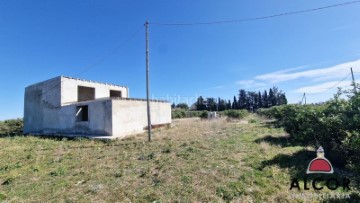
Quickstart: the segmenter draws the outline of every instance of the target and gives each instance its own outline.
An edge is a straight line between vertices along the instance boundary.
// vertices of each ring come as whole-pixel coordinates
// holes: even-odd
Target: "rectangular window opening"
[[[95,99],[95,88],[88,87],[82,86],[78,86],[78,102],[82,101],[93,100]]]
[[[82,122],[90,120],[88,118],[88,105],[83,105],[85,106],[77,106],[76,111],[76,122]]]
[[[110,97],[113,98],[121,98],[122,96],[122,92],[121,91],[111,90],[110,91]]]

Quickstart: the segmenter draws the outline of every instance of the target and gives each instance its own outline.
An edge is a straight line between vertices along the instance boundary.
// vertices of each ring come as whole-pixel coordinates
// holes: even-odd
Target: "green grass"
[[[121,140],[105,141],[82,139],[71,140],[65,139],[52,139],[27,136],[0,137],[0,201],[19,202],[199,202],[294,202],[289,196],[290,179],[301,174],[294,166],[305,166],[316,154],[312,153],[310,159],[303,155],[303,147],[286,144],[286,135],[282,129],[272,127],[262,120],[254,115],[249,115],[245,120],[228,122],[224,119],[207,121],[196,119],[174,120],[174,127],[167,129],[161,129],[154,131],[154,141],[150,143],[146,141],[146,135],[142,134]]]

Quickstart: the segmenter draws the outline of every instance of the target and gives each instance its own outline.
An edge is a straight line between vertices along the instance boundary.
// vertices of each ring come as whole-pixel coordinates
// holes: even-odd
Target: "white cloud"
[[[325,92],[331,89],[338,87],[347,87],[351,85],[351,81],[340,81],[342,82],[336,81],[329,81],[331,82],[327,82],[311,86],[307,86],[296,89],[295,92],[299,93],[303,93],[305,92],[309,94],[312,94]]]
[[[286,69],[264,74],[257,75],[253,78],[246,80],[241,80],[236,82],[237,85],[241,85],[241,88],[247,89],[256,88],[260,89],[261,88],[270,87],[281,82],[281,87],[285,91],[290,103],[296,103],[300,101],[304,92],[307,94],[307,99],[308,103],[314,103],[327,100],[333,96],[337,89],[337,87],[350,88],[351,82],[350,67],[352,67],[356,78],[360,73],[360,60],[356,60],[324,68],[310,69],[312,65],[302,66],[294,68]]]
[[[349,70],[351,66],[355,72],[359,72],[360,70],[360,60],[355,60],[357,61],[348,62],[325,68],[309,70],[304,71],[292,72],[297,69],[289,69],[265,74],[256,76],[255,79],[263,81],[270,83],[278,83],[297,79],[302,78],[308,78],[313,80],[311,81],[322,81],[326,80],[339,78],[343,77],[349,73]]]
[[[262,82],[258,82],[254,80],[239,80],[241,81],[237,81],[236,84],[240,85],[243,88],[257,88],[266,86],[269,84]]]
[[[312,66],[310,65],[303,65],[305,66],[300,66],[298,67],[285,69],[273,72],[273,74],[278,73],[278,74],[283,73],[287,73],[292,71],[301,70]]]

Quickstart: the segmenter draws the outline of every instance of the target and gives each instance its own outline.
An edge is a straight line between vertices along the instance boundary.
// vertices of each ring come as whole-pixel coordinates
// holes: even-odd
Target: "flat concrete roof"
[[[57,76],[60,77],[70,79],[75,80],[87,82],[91,83],[95,83],[100,84],[113,86],[122,87],[128,88],[127,86],[119,85],[110,83],[102,82],[95,81],[83,79],[73,77],[67,76],[60,75],[62,76]]]
[[[106,85],[120,87],[127,88],[128,90],[128,87],[123,85],[119,85],[110,83],[94,81],[90,80],[83,79],[67,76],[59,75],[61,76],[59,76],[49,79],[39,82],[32,84],[26,87],[29,87],[33,86],[49,81],[59,78],[65,78],[73,80],[82,81],[92,83],[104,85]]]
[[[142,101],[146,102],[147,101],[146,99],[136,98],[123,98],[111,97],[108,97],[104,98],[100,98],[92,100],[80,101],[81,102],[75,101],[77,102],[72,102],[64,103],[64,105],[82,104],[86,104],[88,103],[100,101],[113,100],[118,100],[135,101]],[[151,99],[148,101],[153,102],[166,103],[170,103],[169,101],[163,100],[157,100]]]

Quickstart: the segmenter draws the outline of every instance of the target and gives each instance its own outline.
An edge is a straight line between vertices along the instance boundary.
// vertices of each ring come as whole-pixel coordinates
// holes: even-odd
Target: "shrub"
[[[208,111],[202,111],[199,115],[199,117],[203,119],[207,119],[208,117]]]
[[[21,119],[12,119],[10,120],[0,121],[0,135],[5,135],[9,136],[20,135],[23,133],[23,120]]]
[[[176,110],[172,110],[172,117],[173,119],[184,118],[186,117],[186,111],[182,109],[174,109]]]
[[[172,117],[173,119],[184,118],[190,118],[194,117],[207,118],[208,111],[187,111],[183,109],[174,109],[176,110],[172,110]],[[206,115],[205,117],[203,116]]]
[[[228,117],[228,118],[241,119],[248,115],[249,114],[247,110],[227,110],[222,113]]]
[[[279,126],[284,128],[285,131],[289,133],[291,139],[305,146],[311,145],[317,147],[321,145],[328,151],[327,156],[336,164],[340,166],[346,164],[350,168],[360,172],[360,167],[358,164],[360,161],[360,104],[360,94],[356,94],[348,100],[340,99],[340,93],[337,93],[333,99],[321,105],[288,105],[278,106],[267,109],[260,109],[256,112],[263,116],[276,119]]]
[[[199,117],[201,118],[205,113],[207,116],[208,111],[187,111],[186,113],[186,117],[189,118],[195,117]]]

